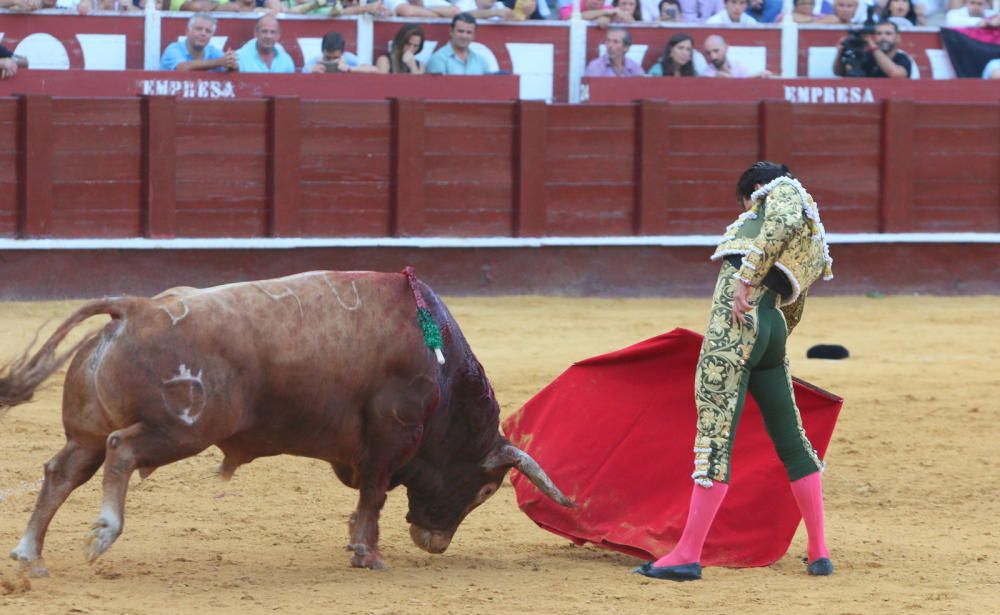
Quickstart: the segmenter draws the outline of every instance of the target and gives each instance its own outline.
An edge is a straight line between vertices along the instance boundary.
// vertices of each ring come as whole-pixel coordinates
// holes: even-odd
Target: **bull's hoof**
[[[85,540],[84,547],[84,554],[86,559],[89,563],[93,563],[101,555],[108,550],[121,533],[121,528],[114,525],[105,519],[99,519],[94,525],[90,533]]]
[[[50,576],[48,569],[41,557],[31,558],[24,557],[16,549],[10,553],[11,558],[17,562],[18,574],[26,576],[30,578],[45,578]]]
[[[389,569],[387,565],[377,549],[371,549],[364,545],[360,544],[348,544],[347,550],[354,552],[350,559],[351,567],[364,568],[380,571]]]

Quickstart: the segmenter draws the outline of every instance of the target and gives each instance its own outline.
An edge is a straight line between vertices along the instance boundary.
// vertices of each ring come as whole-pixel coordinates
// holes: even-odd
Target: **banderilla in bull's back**
[[[259,457],[286,453],[329,461],[340,480],[361,492],[350,521],[348,549],[352,566],[379,569],[386,566],[378,548],[378,520],[388,490],[403,484],[408,490],[410,535],[417,546],[431,553],[444,552],[462,520],[496,491],[510,467],[519,469],[547,496],[565,506],[574,506],[531,457],[513,445],[499,433],[499,407],[485,373],[441,299],[408,268],[403,274],[367,272],[310,272],[277,279],[230,284],[206,289],[176,287],[151,298],[125,297],[93,301],[77,309],[33,354],[30,348],[0,371],[0,413],[28,401],[43,382],[69,360],[64,386],[65,447],[44,465],[44,482],[24,535],[11,554],[33,575],[47,574],[41,554],[47,528],[62,502],[103,465],[103,504],[95,526],[87,538],[85,554],[93,562],[122,534],[128,478],[137,470],[144,479],[158,467],[192,456],[215,444],[225,454],[219,475],[228,480],[239,466]],[[57,348],[71,330],[90,317],[110,315],[110,321],[61,354]]]

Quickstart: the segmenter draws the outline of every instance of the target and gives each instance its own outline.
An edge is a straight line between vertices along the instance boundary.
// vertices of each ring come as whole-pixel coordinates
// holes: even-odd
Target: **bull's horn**
[[[574,502],[563,494],[534,459],[524,451],[511,444],[504,444],[495,458],[502,463],[511,465],[516,468],[522,473],[545,495],[561,505],[570,508],[576,508]]]

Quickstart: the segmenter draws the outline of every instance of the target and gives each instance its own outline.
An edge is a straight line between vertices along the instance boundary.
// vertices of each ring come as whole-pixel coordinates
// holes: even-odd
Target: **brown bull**
[[[499,408],[485,374],[447,308],[429,288],[409,275],[365,272],[310,272],[284,278],[201,289],[176,287],[151,299],[130,297],[90,302],[71,315],[32,357],[29,352],[5,368],[0,379],[0,411],[28,400],[37,387],[72,356],[64,384],[63,419],[68,442],[44,467],[45,480],[23,538],[10,554],[37,575],[46,574],[41,552],[47,527],[60,505],[103,464],[103,507],[87,542],[86,556],[92,561],[109,548],[122,532],[126,491],[135,469],[144,477],[158,467],[194,455],[215,444],[225,455],[219,474],[228,479],[239,466],[256,458],[284,453],[327,460],[343,483],[360,490],[359,502],[349,524],[351,565],[378,569],[385,566],[378,548],[378,519],[389,489],[401,484],[408,488],[410,535],[417,546],[432,553],[444,552],[463,518],[495,492],[510,467],[518,467],[546,494],[564,505],[572,505],[531,458],[510,444],[498,431]],[[443,338],[443,366],[428,347],[418,321],[415,299],[425,300]],[[68,332],[85,319],[106,313],[112,320],[62,356],[55,351]]]

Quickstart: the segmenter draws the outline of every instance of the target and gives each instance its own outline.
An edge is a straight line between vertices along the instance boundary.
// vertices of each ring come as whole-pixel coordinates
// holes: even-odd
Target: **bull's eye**
[[[488,496],[492,495],[494,491],[493,490],[492,488],[488,488],[484,491],[484,495]]]

